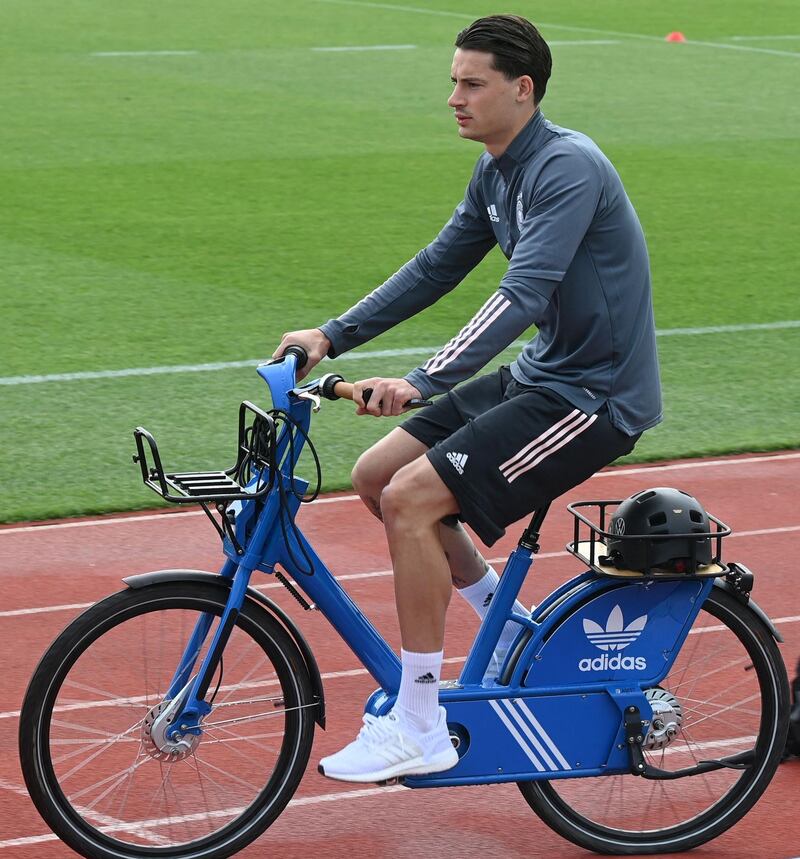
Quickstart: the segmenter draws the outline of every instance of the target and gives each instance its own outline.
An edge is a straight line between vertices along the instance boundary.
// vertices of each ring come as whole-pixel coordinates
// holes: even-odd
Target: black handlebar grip
[[[298,345],[291,345],[286,348],[283,353],[284,356],[293,355],[296,357],[296,365],[297,369],[302,369],[308,361],[308,353],[304,348]]]
[[[414,409],[428,406],[432,404],[430,400],[413,398],[404,403],[404,409]],[[367,405],[373,393],[373,389],[369,388],[362,391],[362,398],[365,406]]]

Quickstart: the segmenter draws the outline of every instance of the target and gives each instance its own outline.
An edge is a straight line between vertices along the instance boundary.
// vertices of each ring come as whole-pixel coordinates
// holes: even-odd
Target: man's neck
[[[496,159],[500,158],[513,141],[538,111],[538,105],[531,112],[523,114],[510,130],[503,136],[502,140],[485,143],[486,151]]]

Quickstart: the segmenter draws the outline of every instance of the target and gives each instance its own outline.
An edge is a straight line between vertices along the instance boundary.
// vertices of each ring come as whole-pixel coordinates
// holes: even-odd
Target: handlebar
[[[299,397],[314,398],[319,403],[319,397],[330,400],[345,399],[353,401],[354,385],[346,381],[339,374],[329,373],[319,379],[305,385],[295,388],[291,393]],[[412,398],[403,405],[405,409],[419,408],[431,405],[431,400]],[[372,394],[372,389],[365,389],[362,393],[362,399],[366,405]]]
[[[323,397],[330,400],[343,399],[353,401],[354,384],[345,381],[341,375],[329,373],[314,382],[295,388],[292,393],[299,396]],[[278,363],[285,357],[291,355],[295,357],[296,369],[301,369],[308,363],[308,353],[304,347],[297,345],[289,345],[283,352],[280,358],[276,359]],[[431,405],[431,401],[419,398],[413,398],[404,403],[404,409],[420,408]],[[369,388],[362,391],[362,398],[365,405],[368,403],[373,391]]]

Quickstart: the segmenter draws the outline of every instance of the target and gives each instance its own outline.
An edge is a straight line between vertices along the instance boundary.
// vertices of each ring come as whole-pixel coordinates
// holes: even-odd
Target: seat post
[[[550,502],[534,511],[531,521],[521,536],[518,545],[522,548],[529,550],[534,554],[538,553],[540,549],[539,540],[541,527],[550,507]]]

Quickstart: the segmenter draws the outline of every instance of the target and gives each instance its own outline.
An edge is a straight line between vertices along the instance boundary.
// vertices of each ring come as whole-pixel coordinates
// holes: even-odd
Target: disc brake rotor
[[[182,760],[194,751],[200,741],[200,736],[192,734],[177,734],[174,739],[168,739],[166,733],[172,722],[158,717],[170,706],[171,701],[163,701],[152,708],[143,719],[141,738],[143,750],[151,757],[158,760],[172,762]]]
[[[644,739],[643,746],[644,750],[653,751],[663,749],[678,735],[683,719],[683,707],[676,696],[660,687],[645,690],[644,694],[651,706],[653,713],[650,729]]]

